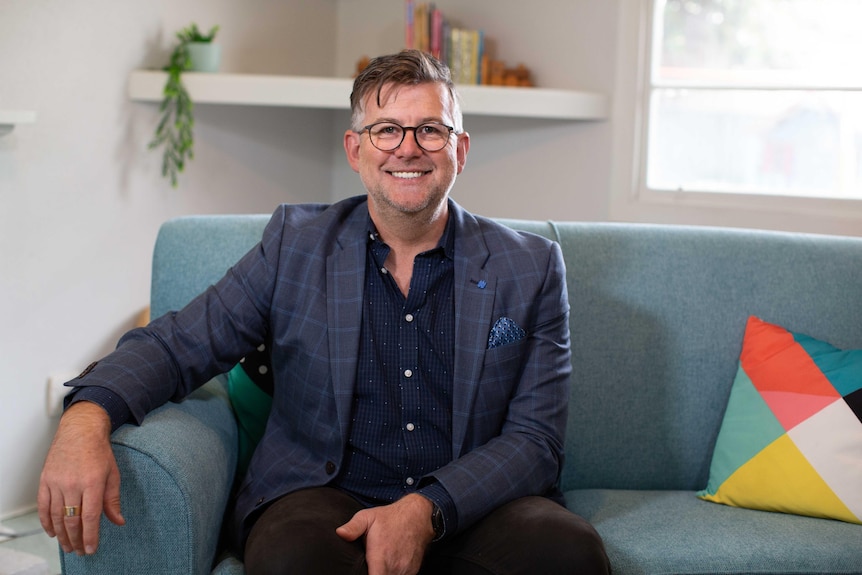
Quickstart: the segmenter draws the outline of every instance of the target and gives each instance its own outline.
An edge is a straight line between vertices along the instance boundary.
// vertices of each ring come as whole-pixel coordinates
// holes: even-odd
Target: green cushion
[[[227,374],[227,384],[228,394],[237,420],[239,441],[237,469],[240,475],[245,474],[254,451],[263,435],[272,403],[271,394],[266,391],[264,386],[252,379],[255,372],[246,370],[243,363],[239,363]]]

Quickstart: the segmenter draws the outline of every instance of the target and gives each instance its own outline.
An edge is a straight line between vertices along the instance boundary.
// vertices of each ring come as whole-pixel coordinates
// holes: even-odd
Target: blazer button
[[[325,470],[328,475],[330,475],[334,474],[336,470],[336,466],[334,462],[330,461],[328,461],[325,465]]]
[[[255,506],[259,506],[264,502],[266,498],[264,497],[260,497],[257,501],[255,505]]]

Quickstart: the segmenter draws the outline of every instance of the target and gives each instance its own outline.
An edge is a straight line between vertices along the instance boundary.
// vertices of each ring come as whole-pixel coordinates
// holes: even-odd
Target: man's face
[[[463,170],[469,145],[469,134],[451,135],[448,144],[437,152],[427,152],[418,146],[413,131],[407,131],[401,144],[396,150],[384,152],[372,146],[367,130],[357,134],[351,130],[345,134],[344,145],[350,166],[358,173],[369,194],[369,209],[373,215],[418,214],[424,212],[431,218],[442,210],[457,175]],[[437,122],[454,127],[453,103],[446,87],[436,83],[427,83],[414,86],[384,86],[381,96],[381,106],[377,105],[376,92],[366,98],[363,126],[383,121],[393,122],[405,127],[414,127],[427,122]]]

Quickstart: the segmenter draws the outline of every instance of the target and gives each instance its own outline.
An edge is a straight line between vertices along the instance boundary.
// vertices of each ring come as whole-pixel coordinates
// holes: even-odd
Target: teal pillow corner
[[[236,364],[227,375],[227,385],[228,395],[237,420],[239,440],[237,470],[240,475],[245,475],[255,448],[263,436],[272,403],[272,397],[264,391],[250,378],[241,364]]]

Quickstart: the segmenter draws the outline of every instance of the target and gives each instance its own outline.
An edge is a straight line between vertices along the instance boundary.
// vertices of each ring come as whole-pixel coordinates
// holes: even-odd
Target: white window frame
[[[647,154],[650,112],[653,23],[655,0],[619,0],[617,72],[615,87],[613,115],[614,127],[614,173],[612,180],[610,214],[611,220],[626,221],[729,226],[862,236],[862,200],[747,194],[735,192],[668,191],[651,189],[646,186]]]

